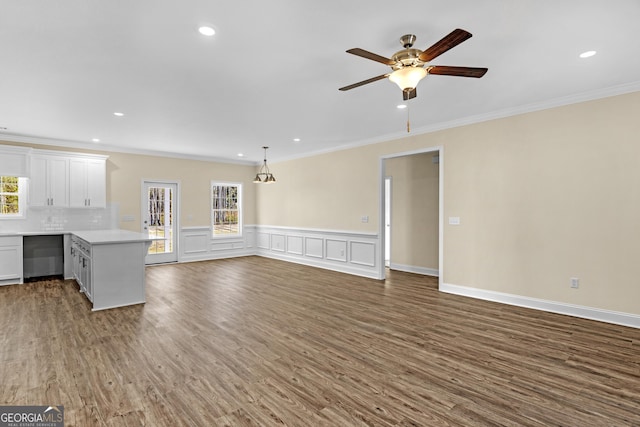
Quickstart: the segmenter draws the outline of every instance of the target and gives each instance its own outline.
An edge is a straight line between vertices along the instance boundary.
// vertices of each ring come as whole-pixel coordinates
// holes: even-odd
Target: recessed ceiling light
[[[293,141],[295,142],[299,142],[302,140],[299,138],[294,138]]]
[[[120,112],[114,112],[113,114],[116,116],[120,117],[124,116],[124,113]]]
[[[399,104],[401,105],[397,105],[398,110],[399,109],[403,109],[407,108],[407,105],[405,104]]]
[[[580,54],[579,57],[582,58],[588,58],[594,56],[596,53],[596,51],[590,50],[592,51],[587,51]]]
[[[200,26],[198,30],[200,34],[207,36],[211,36],[215,35],[215,31],[212,27],[206,26]]]
[[[238,153],[237,156],[240,157],[244,157],[244,154],[242,153]]]
[[[100,139],[98,138],[92,138],[92,142],[96,143],[100,142]]]

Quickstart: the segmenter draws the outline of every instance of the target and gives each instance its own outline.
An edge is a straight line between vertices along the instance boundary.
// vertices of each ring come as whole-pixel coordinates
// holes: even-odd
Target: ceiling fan
[[[359,48],[350,49],[345,52],[381,63],[391,67],[393,71],[353,84],[340,88],[339,91],[345,91],[386,78],[397,84],[403,92],[403,99],[408,100],[416,97],[416,87],[419,81],[428,74],[481,78],[487,71],[487,68],[430,65],[430,61],[471,37],[471,33],[461,29],[456,29],[424,51],[412,48],[416,39],[416,35],[408,34],[401,37],[400,42],[405,49],[396,52],[390,59]]]

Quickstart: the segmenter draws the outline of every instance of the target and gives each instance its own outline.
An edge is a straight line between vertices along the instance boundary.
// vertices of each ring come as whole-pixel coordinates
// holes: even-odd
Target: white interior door
[[[146,264],[177,262],[178,258],[176,243],[177,239],[176,235],[178,188],[177,183],[144,181],[142,191],[142,209],[143,215],[142,232],[147,234],[152,241],[145,260]]]

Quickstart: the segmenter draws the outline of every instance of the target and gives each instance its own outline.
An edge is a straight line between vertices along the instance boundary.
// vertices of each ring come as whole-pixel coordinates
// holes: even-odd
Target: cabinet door
[[[70,207],[106,207],[106,165],[104,160],[90,159],[71,159],[69,164],[70,176]]]
[[[31,170],[29,184],[29,206],[48,206],[49,202],[49,197],[47,173],[47,158],[40,156],[32,156],[31,161]]]
[[[37,156],[33,155],[31,159],[31,167],[30,190],[29,202],[30,206],[52,206],[65,207],[69,205],[68,192],[68,159],[55,156]]]
[[[51,203],[52,206],[63,207],[69,206],[69,192],[68,187],[69,183],[68,160],[64,158],[57,158],[53,157],[48,159],[47,164]]]
[[[0,285],[4,283],[17,283],[22,281],[23,268],[22,237],[12,236],[8,237],[0,237]]]
[[[87,178],[87,198],[89,207],[106,207],[106,162],[103,160],[97,160],[89,159],[86,164]]]
[[[86,160],[82,159],[70,159],[69,163],[70,179],[69,191],[70,207],[84,207],[87,205],[86,188],[87,181]]]

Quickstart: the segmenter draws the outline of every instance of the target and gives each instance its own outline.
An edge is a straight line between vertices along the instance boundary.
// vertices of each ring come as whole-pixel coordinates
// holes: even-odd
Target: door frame
[[[144,190],[146,184],[161,184],[159,185],[167,184],[176,186],[176,193],[174,196],[174,209],[173,213],[174,235],[173,233],[174,239],[173,245],[176,256],[175,262],[180,262],[180,229],[179,225],[181,200],[180,202],[181,186],[180,181],[174,180],[152,179],[143,179],[141,181],[141,191],[140,204],[141,214],[140,213],[141,221],[140,225],[141,229],[141,232],[145,233],[144,226],[144,218],[142,215],[146,213],[146,208],[147,198]]]
[[[380,248],[378,255],[378,279],[384,280],[386,276],[385,261],[385,252],[384,250],[386,242],[385,235],[385,212],[386,208],[385,199],[385,183],[387,176],[385,162],[388,159],[426,153],[437,153],[439,157],[439,173],[438,216],[439,229],[438,234],[438,288],[442,287],[444,275],[444,174],[444,151],[443,146],[436,146],[415,150],[384,155],[379,158],[379,211],[378,232]]]
[[[385,194],[384,192],[385,213],[382,219],[384,223],[384,246],[382,246],[385,255],[384,257],[385,267],[389,267],[391,263],[392,250],[391,247],[391,237],[392,229],[391,231],[392,209],[393,181],[393,176],[385,176]],[[387,251],[389,256],[387,258]]]

